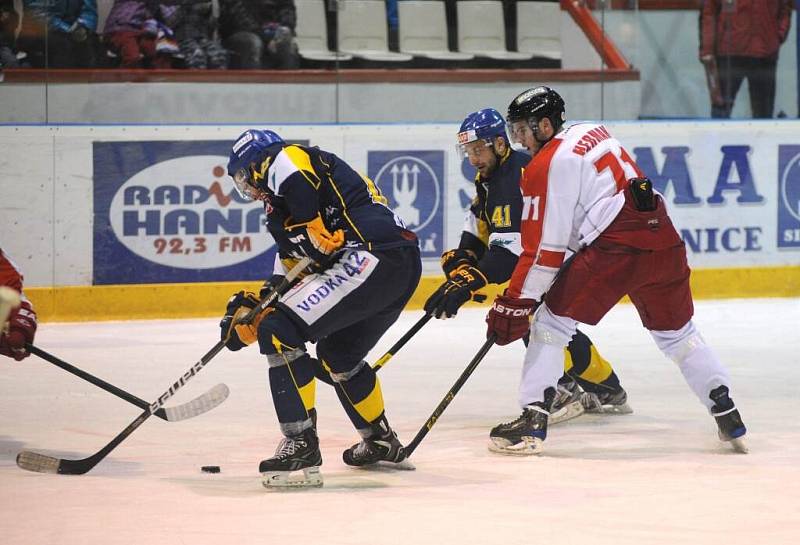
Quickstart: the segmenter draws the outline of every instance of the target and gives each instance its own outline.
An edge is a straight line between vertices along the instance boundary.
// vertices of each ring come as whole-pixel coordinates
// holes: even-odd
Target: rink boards
[[[263,213],[258,204],[241,202],[224,172],[230,144],[247,126],[6,126],[0,127],[0,183],[3,197],[0,242],[25,272],[28,293],[44,319],[59,320],[216,315],[231,292],[243,286],[256,286],[269,274],[275,249],[263,225]],[[608,122],[607,127],[624,145],[667,198],[671,215],[688,248],[696,297],[800,296],[800,122],[757,122]],[[417,309],[439,281],[439,254],[457,243],[471,192],[473,171],[455,149],[456,124],[417,124],[413,125],[299,125],[269,126],[288,140],[322,147],[336,153],[373,180],[392,208],[420,237],[425,277],[410,306]]]

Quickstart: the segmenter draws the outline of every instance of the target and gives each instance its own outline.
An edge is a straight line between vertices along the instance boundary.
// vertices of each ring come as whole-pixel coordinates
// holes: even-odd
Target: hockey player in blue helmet
[[[476,194],[467,212],[458,247],[444,252],[441,261],[446,280],[426,302],[424,310],[438,318],[454,317],[459,308],[468,301],[482,299],[480,292],[487,284],[503,284],[509,280],[522,252],[520,230],[522,198],[519,186],[523,168],[528,164],[531,156],[511,149],[506,130],[506,121],[496,109],[486,108],[469,114],[461,124],[457,137],[458,148],[476,170],[475,185]],[[565,351],[565,369],[551,416],[551,423],[558,423],[581,415],[586,410],[581,401],[585,400],[590,412],[631,413],[626,394],[611,366],[599,353],[587,336],[579,331],[574,337]],[[598,394],[616,393],[618,403],[604,407],[589,404]]]
[[[316,267],[269,309],[255,319],[251,325],[238,324],[236,319],[254,307],[259,298],[242,290],[230,298],[221,326],[221,337],[233,351],[257,342],[261,353],[266,356],[271,393],[283,438],[273,457],[263,460],[259,467],[265,487],[321,486],[323,480],[319,470],[322,462],[315,420],[315,377],[320,361],[362,441],[343,452],[343,461],[350,466],[368,466],[381,462],[409,469],[405,450],[387,421],[379,380],[364,358],[396,319],[417,287],[422,269],[417,237],[394,215],[372,180],[359,174],[338,156],[315,147],[289,144],[273,131],[247,130],[233,144],[227,169],[237,189],[244,197],[266,201],[267,226],[278,247],[275,268],[265,287],[277,284],[287,269],[287,263],[302,257],[312,257]],[[306,352],[306,342],[315,341],[317,361]],[[292,473],[302,470],[302,477]]]
[[[251,129],[242,134],[231,150],[227,167],[228,175],[232,178],[237,192],[244,198],[253,200],[262,199],[266,193],[258,189],[255,182],[255,171],[260,168],[260,164],[268,155],[267,151],[270,146],[286,144],[284,140],[276,133],[270,130],[257,130]]]

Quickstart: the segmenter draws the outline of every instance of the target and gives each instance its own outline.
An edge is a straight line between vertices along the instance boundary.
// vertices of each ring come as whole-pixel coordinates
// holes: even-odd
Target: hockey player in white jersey
[[[563,350],[580,323],[595,325],[623,296],[628,295],[661,351],[675,362],[691,389],[716,419],[721,440],[730,442],[737,451],[747,452],[742,438],[747,431],[729,394],[731,384],[725,368],[692,323],[693,307],[685,248],[666,211],[664,201],[625,149],[601,124],[583,123],[564,128],[565,109],[563,100],[553,89],[538,87],[519,94],[510,104],[507,119],[513,138],[540,149],[526,167],[522,179],[523,207],[521,229],[523,252],[515,268],[508,291],[496,298],[487,318],[487,336],[495,336],[497,344],[508,344],[530,332],[531,342],[526,351],[519,393],[522,415],[512,422],[495,427],[490,434],[489,450],[504,454],[540,454],[547,434],[548,417],[563,368]],[[565,262],[568,251],[578,252]]]

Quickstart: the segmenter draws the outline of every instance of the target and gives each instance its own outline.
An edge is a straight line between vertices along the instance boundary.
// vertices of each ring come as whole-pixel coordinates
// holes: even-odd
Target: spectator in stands
[[[776,69],[779,49],[790,31],[792,0],[705,0],[701,9],[700,24],[700,59],[708,70],[710,90],[718,87],[720,92],[715,99],[712,91],[712,118],[729,118],[737,94],[743,80],[747,79],[753,118],[772,118],[774,111]]]
[[[299,54],[295,37],[296,11],[293,0],[220,0],[220,32],[224,44],[232,53],[231,68],[250,69],[266,68],[295,69],[299,67]]]
[[[96,30],[97,24],[97,0],[22,0],[23,11],[22,24],[17,41],[18,50],[26,52],[31,66],[37,68],[49,67],[54,68],[90,68],[95,66],[97,42]]]
[[[184,60],[186,68],[197,69],[226,69],[228,64],[228,53],[217,40],[217,21],[213,14],[213,0],[161,0],[161,12],[164,24],[174,32],[174,36]]]
[[[169,68],[173,65],[171,55],[163,53],[159,54],[156,45],[159,32],[159,23],[156,19],[159,15],[159,2],[155,0],[115,0],[105,24],[104,32],[104,38],[110,50],[120,58],[120,67],[127,68]]]
[[[15,36],[19,21],[19,15],[14,8],[14,0],[0,0],[0,68],[7,67],[13,68],[18,66],[15,48]]]

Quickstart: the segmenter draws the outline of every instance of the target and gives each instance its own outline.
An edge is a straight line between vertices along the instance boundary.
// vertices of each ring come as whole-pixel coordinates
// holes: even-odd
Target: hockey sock
[[[575,379],[583,389],[589,392],[598,393],[613,391],[619,391],[621,387],[619,379],[608,361],[601,356],[589,338],[584,333],[577,331],[565,350],[565,372]]]
[[[289,360],[285,353],[273,355],[270,359],[269,380],[272,397],[278,419],[282,430],[285,435],[297,435],[312,425],[309,412],[315,405],[315,372],[312,360],[304,351],[302,356]],[[287,362],[282,365],[272,366],[272,358],[281,357]]]
[[[336,390],[340,400],[352,423],[363,437],[368,437],[372,432],[370,423],[375,421],[384,413],[384,404],[380,383],[373,369],[366,362],[361,361],[350,372],[333,372],[332,376],[337,385]]]

